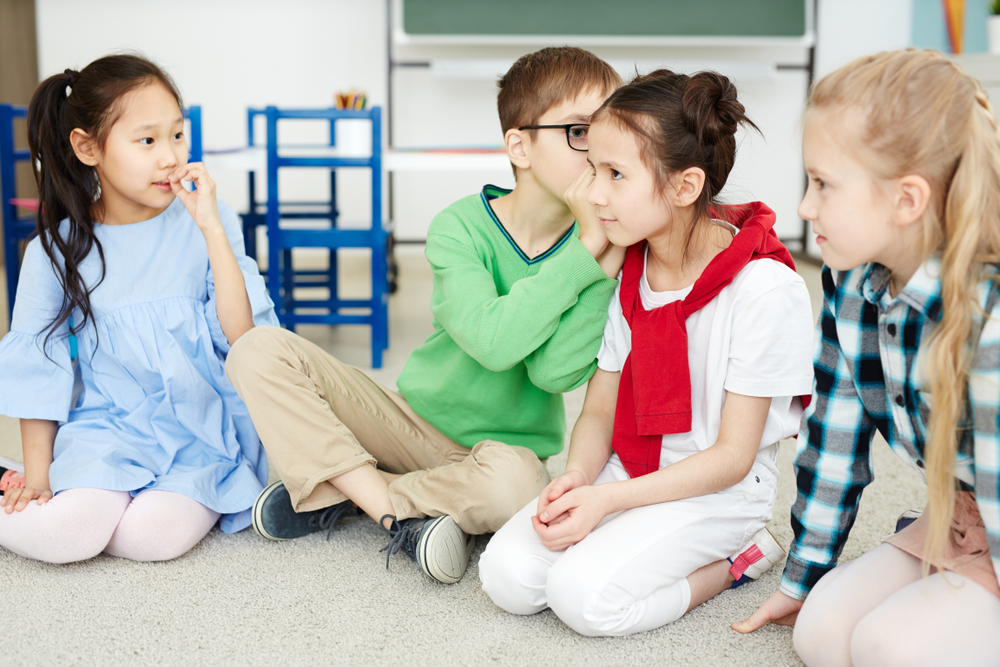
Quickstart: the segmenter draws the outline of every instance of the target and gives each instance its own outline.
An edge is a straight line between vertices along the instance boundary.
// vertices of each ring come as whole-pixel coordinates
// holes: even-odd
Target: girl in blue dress
[[[249,510],[267,478],[267,461],[245,407],[224,375],[224,364],[230,345],[253,326],[278,324],[255,263],[244,255],[241,230],[233,210],[216,202],[215,185],[201,163],[188,164],[180,97],[170,78],[155,65],[137,56],[102,57],[79,72],[67,70],[40,83],[27,111],[29,143],[39,193],[38,236],[26,246],[10,331],[0,342],[0,413],[20,419],[25,471],[23,489],[8,489],[0,504],[0,546],[24,557],[56,563],[84,560],[101,553],[142,561],[173,559],[192,549],[218,521],[225,532],[236,532],[250,524]],[[188,192],[181,183],[190,180],[197,188]]]

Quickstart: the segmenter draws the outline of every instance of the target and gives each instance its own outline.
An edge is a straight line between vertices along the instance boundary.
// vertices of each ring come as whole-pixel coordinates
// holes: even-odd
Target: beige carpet
[[[577,636],[548,611],[529,617],[512,616],[495,607],[479,588],[477,561],[486,539],[481,539],[464,580],[453,586],[442,586],[425,577],[411,561],[397,554],[386,572],[384,555],[377,552],[387,541],[373,522],[357,519],[340,525],[329,537],[317,534],[291,542],[270,543],[248,530],[229,536],[215,530],[187,555],[172,562],[142,564],[101,556],[83,563],[55,566],[24,560],[0,549],[0,590],[7,591],[7,617],[0,646],[0,665],[501,665],[798,665],[789,629],[771,626],[746,637],[729,630],[729,623],[749,615],[776,587],[780,573],[776,567],[757,582],[719,596],[669,627],[624,638],[594,639]],[[844,556],[852,559],[880,542],[903,509],[923,507],[924,493],[919,478],[880,442],[875,449],[876,482],[864,493],[862,508]],[[378,379],[392,384],[408,354],[428,333],[429,269],[420,254],[404,248],[401,254],[401,291],[392,298],[392,348]],[[301,332],[352,364],[367,365],[367,328],[309,328]],[[784,442],[780,459],[782,475],[772,531],[785,546],[790,540],[789,509],[795,493],[791,469],[794,441]],[[0,417],[0,455],[20,457],[16,421]],[[582,389],[567,396],[568,423],[572,424],[582,405]],[[363,258],[347,259],[342,269],[346,278],[363,274]],[[812,290],[819,291],[817,270],[803,269]],[[549,461],[550,472],[557,474],[565,462],[565,453]],[[363,293],[364,279],[351,288]],[[0,334],[7,326],[0,315]]]

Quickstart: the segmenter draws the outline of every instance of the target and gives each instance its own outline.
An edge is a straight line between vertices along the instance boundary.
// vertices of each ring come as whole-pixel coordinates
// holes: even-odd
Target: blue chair
[[[0,210],[3,220],[3,244],[7,283],[9,316],[12,316],[20,265],[20,243],[30,237],[35,231],[35,215],[20,216],[17,199],[16,163],[30,161],[30,153],[28,149],[17,149],[15,145],[14,132],[15,119],[27,117],[27,107],[0,104]]]
[[[329,172],[330,192],[328,201],[279,201],[280,218],[290,220],[296,219],[327,220],[331,228],[337,227],[339,212],[336,205],[337,197],[337,168],[331,168]],[[337,251],[333,248],[329,250],[327,270],[296,270],[292,268],[291,250],[283,251],[283,269],[298,288],[319,287],[328,289],[331,295],[337,294]],[[248,175],[249,210],[241,216],[246,254],[259,262],[257,243],[257,229],[267,225],[267,203],[257,201],[256,173],[251,170]],[[247,113],[248,147],[256,146],[254,122],[255,117],[266,117],[266,110],[249,108]],[[329,142],[311,145],[306,147],[328,146],[334,148],[336,139],[335,119],[329,121]]]
[[[27,117],[27,107],[0,103],[0,210],[3,220],[3,246],[7,283],[9,316],[12,316],[20,266],[20,244],[31,237],[35,231],[36,217],[34,213],[28,216],[19,216],[19,209],[26,208],[33,211],[38,203],[31,200],[32,207],[25,206],[30,202],[17,200],[17,186],[16,163],[30,161],[29,149],[16,149],[14,127],[15,119]],[[191,106],[183,111],[190,124],[189,141],[189,161],[202,161],[203,152],[201,106]]]
[[[381,111],[378,106],[363,110],[311,109],[290,110],[270,106],[263,110],[267,127],[267,201],[264,216],[267,229],[268,247],[267,286],[283,326],[293,329],[298,324],[362,324],[371,325],[372,368],[381,368],[383,351],[388,347],[388,299],[387,232],[382,215]],[[332,155],[298,157],[280,154],[277,139],[278,121],[302,120],[329,120],[331,147],[336,145],[335,121],[345,119],[363,119],[371,122],[372,150],[369,157],[336,157]],[[368,229],[342,229],[337,227],[336,190],[335,170],[341,168],[367,168],[371,177],[371,223]],[[284,170],[297,167],[331,169],[331,199],[327,202],[284,203],[279,201],[278,192],[279,177]],[[338,296],[336,254],[338,248],[371,248],[372,296],[368,299],[342,299]],[[330,251],[330,263],[327,271],[316,272],[296,271],[291,262],[293,248],[324,248]],[[290,219],[328,220],[329,226],[322,229],[289,229],[280,223]],[[324,287],[329,289],[328,299],[298,299],[294,290],[303,287]],[[253,235],[260,218],[244,216],[246,238]],[[256,202],[252,200],[251,214],[260,215]],[[326,313],[302,313],[306,309],[321,309]],[[349,309],[364,309],[367,313],[345,313]],[[252,128],[252,118],[261,112],[252,110],[248,119]],[[296,210],[296,206],[313,207],[313,211]]]

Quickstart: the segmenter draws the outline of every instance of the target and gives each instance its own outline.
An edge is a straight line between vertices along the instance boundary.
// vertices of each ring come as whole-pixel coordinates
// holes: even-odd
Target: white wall
[[[45,77],[71,67],[78,70],[101,55],[136,49],[162,66],[177,82],[186,103],[203,105],[204,143],[209,149],[246,145],[246,108],[268,106],[331,107],[333,90],[356,88],[367,90],[369,105],[386,103],[385,3],[378,0],[175,0],[166,3],[149,0],[36,0],[39,76]],[[368,221],[369,180],[363,172],[350,170],[341,177],[341,210],[345,217]],[[283,196],[306,197],[324,193],[327,180],[321,171],[295,170],[295,176],[282,181]],[[240,211],[247,207],[246,173],[214,171],[221,197]],[[315,125],[320,140],[326,140],[323,128]]]
[[[367,90],[370,104],[385,104],[387,87],[386,3],[382,0],[174,0],[168,4],[144,0],[36,0],[40,75],[47,76],[69,67],[79,69],[100,55],[123,50],[139,50],[163,66],[175,78],[187,102],[203,105],[205,145],[209,148],[235,147],[246,143],[245,109],[249,106],[330,106],[332,90],[355,87]],[[740,61],[804,64],[805,48],[688,48],[600,46],[591,50],[624,70],[639,60],[643,72],[655,65],[686,67],[704,63],[726,72],[725,63],[731,63],[740,96],[765,136],[742,134],[737,163],[723,197],[731,201],[762,199],[778,212],[778,234],[797,237],[802,226],[795,213],[803,186],[798,119],[807,93],[804,72],[784,69],[769,77],[741,76]],[[498,144],[502,141],[495,106],[495,81],[489,78],[437,79],[425,68],[398,68],[394,75],[393,139],[396,146]],[[817,70],[819,76],[863,53],[908,45],[910,40],[911,0],[819,0]],[[477,191],[485,181],[508,187],[514,183],[509,170],[490,172],[402,173],[395,177],[394,205],[397,234],[402,239],[422,239],[432,216],[455,199]],[[539,46],[396,46],[395,59],[423,61],[441,57],[513,60]],[[346,218],[367,222],[368,181],[364,172],[343,172],[340,207]],[[295,170],[294,176],[282,177],[282,196],[313,197],[325,193],[325,174]],[[246,176],[238,172],[214,172],[221,196],[240,210],[246,207]]]

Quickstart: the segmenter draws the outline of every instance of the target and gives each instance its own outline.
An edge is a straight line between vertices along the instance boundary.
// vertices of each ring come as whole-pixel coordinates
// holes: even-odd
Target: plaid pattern
[[[793,542],[779,589],[794,598],[803,599],[822,576],[836,565],[856,516],[862,490],[873,480],[871,446],[875,430],[879,431],[899,457],[924,476],[924,447],[930,411],[930,397],[924,390],[920,344],[941,318],[940,262],[932,257],[919,269],[895,299],[888,294],[889,274],[886,268],[875,263],[844,272],[823,269],[823,308],[818,324],[819,343],[814,360],[815,379],[812,403],[803,416],[795,465],[798,494],[792,509]],[[983,327],[969,383],[970,413],[963,418],[955,474],[962,489],[973,490],[984,522],[995,571],[1000,575],[1000,308],[996,304],[1000,287],[991,279],[980,284],[980,304],[992,314]]]

